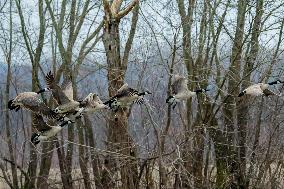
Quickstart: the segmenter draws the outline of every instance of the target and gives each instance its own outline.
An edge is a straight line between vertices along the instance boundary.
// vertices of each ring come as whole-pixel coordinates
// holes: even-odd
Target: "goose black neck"
[[[166,103],[170,103],[170,100],[175,98],[173,97],[175,96],[170,95],[166,100]]]
[[[105,105],[110,105],[115,101],[114,97],[113,99],[111,99],[103,103]]]
[[[206,89],[198,89],[193,92],[196,92],[197,94],[200,93],[205,92],[210,90]]]
[[[8,108],[11,110],[15,109],[17,107],[13,105],[13,100],[14,99],[8,101]]]
[[[151,93],[147,91],[143,91],[145,92],[138,93],[138,96],[143,96],[147,94],[151,94]]]
[[[137,96],[142,96],[146,94],[146,92],[142,92],[137,94],[139,95]]]
[[[245,95],[246,93],[246,91],[241,91],[243,92],[239,93],[238,97],[241,97]]]
[[[276,81],[270,82],[269,81],[268,85],[272,85],[282,83],[281,81],[277,80]]]
[[[35,93],[39,94],[42,93],[46,91],[45,87],[44,89],[41,89]]]

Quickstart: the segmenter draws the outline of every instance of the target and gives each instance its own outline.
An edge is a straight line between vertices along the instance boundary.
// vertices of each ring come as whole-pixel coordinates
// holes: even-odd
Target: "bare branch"
[[[61,54],[62,57],[64,57],[65,51],[65,49],[63,45],[62,35],[61,28],[62,30],[63,21],[62,21],[64,18],[65,11],[63,10],[62,9],[60,18],[59,23],[57,23],[53,10],[52,11],[51,6],[49,0],[45,0],[49,13],[51,16],[52,21],[53,25],[53,26],[55,29],[56,34],[58,42],[59,50]],[[63,3],[65,2],[64,0]],[[63,4],[62,6],[64,6]]]
[[[109,20],[111,16],[111,11],[109,2],[107,1],[109,0],[103,0],[103,3],[105,14],[106,15]]]
[[[136,5],[134,10],[133,13],[131,25],[130,33],[126,43],[125,49],[122,61],[123,65],[126,66],[127,64],[129,55],[133,41],[135,34],[138,18],[139,8],[139,1]]]
[[[30,44],[28,35],[26,29],[26,27],[23,14],[22,9],[20,3],[20,1],[18,0],[16,0],[16,4],[20,18],[21,24],[22,35],[23,35],[25,43],[29,56],[30,59],[32,64],[34,64],[33,50]]]
[[[114,0],[112,4],[110,10],[111,8],[112,15],[116,15],[119,11],[122,3],[122,0]]]
[[[86,16],[88,12],[87,10],[89,6],[90,0],[89,0],[85,2],[84,7],[82,13],[79,18],[79,22],[76,27],[75,31],[73,35],[74,36],[73,39],[74,40],[73,43],[74,43],[77,37],[82,26]]]
[[[25,177],[25,179],[29,180],[29,178],[28,174],[24,171],[22,167],[16,164],[15,165],[15,161],[14,163],[13,161],[6,158],[2,158],[4,161],[9,163],[13,166],[16,166]]]
[[[133,0],[126,8],[118,13],[115,17],[115,18],[119,20],[120,19],[122,18],[130,12],[135,6],[135,5],[139,3],[139,0]]]

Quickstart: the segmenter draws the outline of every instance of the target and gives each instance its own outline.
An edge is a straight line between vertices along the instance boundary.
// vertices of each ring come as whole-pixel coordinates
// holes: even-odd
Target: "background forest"
[[[145,188],[284,188],[284,130],[283,97],[278,96],[249,98],[237,98],[239,92],[253,83],[273,81],[277,79],[283,79],[283,50],[284,2],[267,0],[159,0],[88,0],[84,1],[74,0],[0,0],[0,107],[0,188],[87,188],[122,188],[126,189]],[[44,75],[51,70],[56,76],[56,82],[61,83],[64,77],[71,77],[75,99],[81,100],[90,92],[96,92],[104,102],[126,82],[132,87],[141,90],[149,90],[153,94],[146,97],[147,101],[144,105],[134,105],[127,111],[118,111],[119,120],[114,122],[114,113],[104,110],[84,117],[66,128],[51,140],[34,146],[30,141],[32,131],[31,113],[27,111],[12,112],[7,109],[7,101],[22,91],[36,91],[45,86]],[[188,77],[190,90],[206,86],[210,91],[180,104],[173,110],[166,102],[167,96],[171,93],[170,87],[174,73]],[[54,107],[54,101],[49,92],[41,96],[49,106]],[[270,88],[276,93],[283,93],[283,84]]]

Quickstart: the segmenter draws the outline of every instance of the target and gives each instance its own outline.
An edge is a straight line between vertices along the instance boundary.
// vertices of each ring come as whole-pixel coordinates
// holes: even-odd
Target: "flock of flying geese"
[[[89,93],[82,101],[77,101],[73,99],[73,92],[72,83],[69,79],[65,79],[60,87],[55,81],[54,76],[50,71],[45,77],[47,87],[36,92],[26,92],[20,93],[13,99],[8,102],[8,109],[17,111],[21,108],[27,109],[34,113],[33,118],[33,126],[37,131],[31,135],[31,142],[35,145],[52,137],[62,130],[63,127],[69,124],[74,123],[76,119],[81,118],[83,114],[89,113],[93,113],[99,110],[105,109],[109,109],[115,112],[122,108],[129,107],[133,104],[144,104],[144,95],[151,94],[149,91],[140,92],[139,91],[130,87],[126,83],[119,89],[115,95],[105,102],[102,102],[96,93]],[[171,86],[172,92],[170,96],[166,99],[166,103],[172,104],[174,109],[177,103],[195,96],[200,93],[204,93],[210,90],[206,89],[198,89],[194,91],[190,91],[188,88],[188,80],[184,77],[175,74],[174,80]],[[246,95],[254,96],[265,95],[263,96],[276,95],[276,94],[267,88],[271,85],[283,83],[283,81],[277,80],[269,83],[258,83],[250,86],[241,92],[238,96],[239,97]],[[56,108],[52,109],[45,104],[41,98],[41,93],[46,92],[51,91],[53,97],[57,104]],[[49,119],[53,119],[57,121],[58,125],[49,125],[43,118],[43,116]]]

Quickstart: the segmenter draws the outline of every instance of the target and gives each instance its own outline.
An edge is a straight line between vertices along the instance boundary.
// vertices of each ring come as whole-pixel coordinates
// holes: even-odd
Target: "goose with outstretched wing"
[[[33,127],[38,131],[34,133],[33,133],[31,137],[31,139],[32,143],[36,145],[37,144],[42,141],[45,141],[54,136],[62,130],[64,126],[65,126],[71,123],[71,120],[65,121],[57,125],[52,126],[52,125],[47,124],[44,120],[42,116],[38,115],[34,114],[36,115],[33,115]]]
[[[118,108],[128,107],[134,103],[140,104],[143,103],[144,99],[143,96],[148,94],[152,94],[148,91],[145,91],[140,93],[136,90],[130,87],[129,87],[127,83],[125,83],[117,92],[117,94],[110,98],[108,101],[104,102],[104,104],[108,105],[111,110],[116,111],[118,110]]]
[[[84,108],[83,111],[84,112],[95,112],[102,109],[108,109],[109,107],[103,103],[97,95],[98,94],[93,93],[89,93],[81,103],[81,107]]]
[[[74,100],[73,97],[73,90],[72,83],[69,79],[65,79],[63,82],[61,88],[55,81],[54,75],[50,72],[46,75],[46,83],[49,89],[50,88],[52,92],[52,94],[53,96],[58,105],[54,110],[56,113],[61,114],[69,112],[79,107],[80,103],[80,102]]]
[[[266,83],[259,83],[251,85],[245,89],[240,93],[239,93],[238,97],[241,97],[245,95],[256,96],[262,96],[260,95],[268,96],[273,95],[282,96],[275,93],[269,89],[268,88],[268,87],[273,85],[278,84],[284,83],[283,81],[277,80],[272,82]]]
[[[13,110],[17,111],[21,108],[23,108],[31,111],[36,114],[40,114],[49,118],[55,119],[57,118],[57,114],[50,108],[46,105],[40,97],[40,93],[51,90],[48,87],[37,92],[26,92],[20,93],[13,99],[9,100],[8,104],[8,108],[11,110]]]
[[[186,100],[190,98],[195,96],[200,93],[203,93],[210,90],[206,89],[198,89],[194,91],[190,91],[188,88],[188,81],[186,78],[179,75],[175,75],[174,77],[174,81],[171,86],[172,92],[172,94],[166,99],[166,103],[173,104],[173,108],[175,108],[176,104],[181,101]]]

